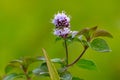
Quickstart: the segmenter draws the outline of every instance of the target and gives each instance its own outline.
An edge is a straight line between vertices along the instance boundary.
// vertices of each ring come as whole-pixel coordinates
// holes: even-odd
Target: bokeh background
[[[53,17],[53,15],[59,11],[61,12],[63,9],[68,14],[71,16],[71,29],[74,30],[80,30],[85,27],[92,27],[97,25],[100,28],[105,29],[111,33],[115,37],[112,39],[105,38],[108,42],[108,43],[112,50],[112,52],[108,53],[99,53],[89,49],[83,57],[84,58],[93,60],[96,62],[98,69],[97,71],[90,71],[81,69],[74,65],[70,70],[74,76],[78,76],[85,79],[86,80],[120,80],[120,41],[120,0],[0,0],[0,75],[4,75],[4,69],[7,64],[10,60],[17,59],[21,57],[28,56],[39,56],[43,55],[41,49],[41,48],[45,48],[51,58],[57,57],[64,58],[65,52],[61,42],[59,42],[55,43],[55,37],[52,32],[55,25],[51,24],[51,20]],[[79,43],[75,43],[69,46],[69,56],[70,62],[74,60],[79,54],[82,49],[82,48]]]

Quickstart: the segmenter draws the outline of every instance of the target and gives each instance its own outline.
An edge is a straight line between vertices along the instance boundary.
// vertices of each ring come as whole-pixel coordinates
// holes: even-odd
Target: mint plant
[[[92,61],[87,59],[83,59],[82,56],[84,55],[88,48],[90,48],[98,52],[109,52],[111,51],[107,43],[102,37],[108,37],[112,38],[113,37],[110,33],[105,30],[100,29],[99,30],[97,26],[90,28],[85,28],[79,31],[73,31],[69,28],[71,28],[70,23],[70,17],[65,14],[67,13],[63,12],[55,15],[52,21],[52,22],[54,25],[55,26],[53,31],[54,31],[53,33],[56,37],[56,41],[62,40],[64,44],[65,52],[65,59],[63,58],[56,58],[50,59],[45,50],[46,49],[42,49],[44,56],[36,57],[25,57],[21,59],[14,60],[10,62],[9,63],[6,67],[5,70],[6,75],[5,76],[3,79],[4,80],[38,80],[42,78],[43,77],[50,77],[51,80],[85,80],[75,76],[71,75],[71,74],[69,71],[69,67],[72,67],[73,65],[77,65],[78,67],[90,70],[96,70],[96,64]],[[74,42],[80,42],[83,47],[83,51],[79,53],[81,54],[72,62],[69,62],[69,58],[70,54],[68,47],[68,45],[73,43]],[[37,63],[38,67],[33,67],[35,68],[30,69],[31,65],[35,63]],[[56,65],[58,65],[60,66],[56,68]]]

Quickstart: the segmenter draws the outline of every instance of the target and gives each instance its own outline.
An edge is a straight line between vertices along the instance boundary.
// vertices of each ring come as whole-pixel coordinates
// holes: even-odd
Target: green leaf
[[[48,68],[46,63],[42,63],[40,67],[40,69],[41,69],[46,72],[48,72]]]
[[[51,61],[46,52],[45,49],[41,49],[43,50],[43,53],[45,57],[48,68],[51,80],[60,80],[60,78],[56,69],[54,65]]]
[[[64,60],[60,58],[54,58],[50,60],[52,61],[50,62],[56,63],[60,63],[60,64],[64,62]],[[39,57],[36,59],[40,60],[45,61],[45,57]]]
[[[95,27],[89,28],[85,28],[80,31],[79,31],[77,35],[83,35],[87,33],[96,31],[98,27],[96,25]]]
[[[33,73],[38,76],[48,76],[49,75],[48,68],[46,63],[42,63],[40,67],[33,70]]]
[[[90,33],[89,35],[90,29],[91,28],[86,28],[82,29],[80,32],[79,31],[77,35],[84,35],[87,40],[90,38]]]
[[[81,79],[77,77],[73,77],[72,80],[83,80],[85,79]]]
[[[59,58],[58,58],[51,59],[51,62],[58,63],[62,63],[63,61],[63,60]]]
[[[28,66],[27,67],[32,63],[38,61],[36,58],[29,57],[25,57],[22,59],[24,63],[24,66]]]
[[[42,69],[37,68],[32,71],[35,75],[39,76],[37,75],[40,75],[41,71],[41,70]]]
[[[111,51],[108,45],[105,40],[100,38],[97,38],[93,40],[90,44],[91,48],[96,51],[101,52],[110,52]]]
[[[31,64],[35,62],[42,61],[44,60],[44,57],[25,57],[21,59],[23,61],[22,68],[25,70],[27,70]]]
[[[54,59],[51,59],[51,62],[60,64],[61,66],[65,66],[66,62],[65,63],[65,59],[56,58],[52,58]]]
[[[19,76],[18,75],[14,73],[12,74],[11,74],[5,77],[3,80],[13,80],[17,77],[15,76]]]
[[[13,63],[13,61],[9,63],[5,68],[5,72],[6,74],[12,71],[15,71],[17,67],[18,68],[20,69],[21,67],[21,63],[14,61]]]
[[[45,57],[41,56],[40,56],[36,58],[38,61],[45,61]]]
[[[85,28],[83,29],[80,31],[79,31],[77,35],[83,35],[89,32],[90,29],[89,28]]]
[[[80,59],[77,64],[78,66],[78,67],[90,70],[96,70],[96,66],[94,62],[90,60],[82,59]]]
[[[25,77],[21,74],[19,74],[13,73],[8,75],[2,80],[15,80],[17,78],[23,78]]]
[[[13,68],[17,68],[11,65],[7,65],[5,68],[5,72],[6,74],[13,70],[15,69]]]
[[[72,80],[72,75],[68,72],[66,72],[61,75],[61,80]]]
[[[33,73],[38,76],[48,76],[49,75],[48,72],[47,63],[46,65],[45,58],[43,56],[41,59],[40,57],[40,61],[42,59],[44,63],[41,64],[41,66],[33,70]],[[52,61],[50,62],[61,64],[61,66],[64,66],[65,64],[65,60],[58,58],[54,58],[50,60]]]
[[[98,30],[94,32],[93,37],[99,37],[100,36],[113,38],[113,36],[108,32],[104,30]]]
[[[79,31],[77,35],[84,35],[87,41],[90,41],[91,39],[91,35],[97,30],[97,26],[90,28],[85,28],[80,31]]]
[[[23,62],[24,61],[17,59],[19,60],[14,60],[9,63],[17,64],[20,64],[20,66]]]
[[[38,76],[48,76],[49,74],[50,73],[46,72],[43,70],[39,68],[37,68],[33,70],[33,73]]]

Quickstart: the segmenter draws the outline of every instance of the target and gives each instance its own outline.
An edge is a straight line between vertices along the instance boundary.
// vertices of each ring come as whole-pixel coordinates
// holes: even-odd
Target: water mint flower
[[[54,35],[59,36],[63,38],[66,38],[68,34],[72,33],[71,32],[69,28],[65,28],[59,29],[55,28],[57,29],[54,29]]]
[[[70,18],[63,12],[61,13],[55,14],[54,19],[53,18],[52,22],[56,27],[57,28],[61,28],[70,27],[70,23],[68,22],[70,22]]]

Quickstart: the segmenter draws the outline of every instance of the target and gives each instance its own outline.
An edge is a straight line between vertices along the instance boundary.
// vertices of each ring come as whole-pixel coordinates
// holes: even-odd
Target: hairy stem
[[[84,54],[88,48],[88,46],[86,46],[78,58],[73,61],[72,63],[67,65],[67,67],[69,67],[73,65],[79,61]]]
[[[68,51],[67,42],[68,41],[64,40],[65,47],[66,55],[66,65],[68,65]]]

